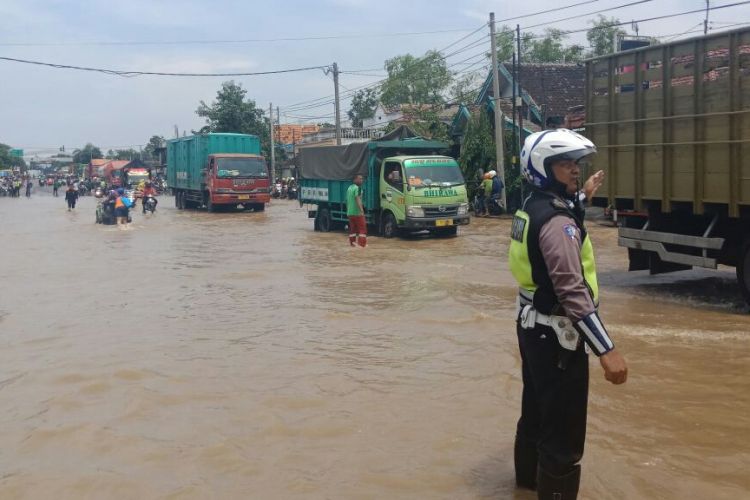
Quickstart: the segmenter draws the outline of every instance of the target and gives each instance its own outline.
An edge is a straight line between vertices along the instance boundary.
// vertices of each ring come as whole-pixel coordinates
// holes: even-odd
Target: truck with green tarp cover
[[[261,154],[260,140],[257,136],[231,133],[211,133],[171,139],[167,143],[167,183],[174,193],[177,209],[205,207],[209,212],[222,207],[235,207],[239,205],[246,209],[262,211],[270,200],[270,182],[268,169],[265,160]]]
[[[363,185],[363,202],[367,222],[378,234],[389,238],[403,232],[428,231],[433,234],[446,236],[457,235],[457,226],[469,223],[468,203],[465,182],[456,160],[441,154],[448,149],[448,144],[421,138],[407,127],[401,127],[380,139],[343,146],[308,147],[300,149],[300,204],[315,205],[314,209],[308,211],[309,218],[314,218],[314,229],[326,232],[347,225],[346,193],[355,175],[361,174],[365,179]]]
[[[586,134],[599,148],[594,167],[604,169],[607,178],[593,203],[611,207],[619,224],[619,244],[629,249],[629,270],[649,270],[652,274],[701,267],[716,269],[719,264],[735,266],[740,288],[746,300],[750,303],[750,27],[611,54],[586,61]]]

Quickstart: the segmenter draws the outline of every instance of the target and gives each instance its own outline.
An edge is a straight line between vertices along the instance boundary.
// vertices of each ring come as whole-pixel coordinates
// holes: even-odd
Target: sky
[[[0,56],[69,65],[132,71],[183,72],[256,72],[329,65],[336,61],[341,71],[341,92],[379,81],[385,59],[408,53],[415,55],[450,46],[444,53],[455,71],[481,68],[482,52],[489,51],[487,20],[492,10],[498,20],[578,3],[585,0],[527,0],[523,2],[480,0],[287,0],[283,2],[248,0],[1,0],[0,5]],[[293,110],[295,104],[333,95],[333,81],[321,69],[272,75],[198,78],[153,76],[123,77],[91,72],[35,66],[0,60],[0,142],[24,149],[27,157],[52,155],[63,145],[67,152],[91,142],[104,150],[143,146],[153,134],[173,138],[175,126],[188,132],[205,124],[195,113],[200,101],[212,102],[222,82],[231,79],[241,83],[259,107],[280,106],[282,123],[333,121],[333,105]],[[599,0],[565,10],[507,22],[527,26],[550,21],[550,26],[570,31],[585,28],[592,12],[626,4],[635,0]],[[706,0],[655,0],[603,13],[627,21],[704,8]],[[674,35],[702,28],[703,14],[690,15],[639,23],[639,34],[653,36]],[[711,12],[712,28],[717,30],[732,23],[750,22],[750,4]],[[571,35],[568,41],[586,44],[584,34]],[[314,40],[277,40],[327,36],[346,37]],[[738,0],[711,0],[712,7]],[[349,103],[344,99],[341,110],[344,117]],[[542,34],[545,26],[527,30]],[[414,35],[399,35],[416,32],[439,32]]]

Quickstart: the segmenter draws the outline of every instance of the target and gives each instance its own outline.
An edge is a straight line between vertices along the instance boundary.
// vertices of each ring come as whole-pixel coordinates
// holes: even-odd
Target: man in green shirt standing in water
[[[354,247],[355,243],[364,248],[367,244],[367,229],[362,198],[363,188],[362,190],[363,176],[358,174],[353,178],[353,184],[347,189],[347,214],[349,221],[349,238],[350,246]]]

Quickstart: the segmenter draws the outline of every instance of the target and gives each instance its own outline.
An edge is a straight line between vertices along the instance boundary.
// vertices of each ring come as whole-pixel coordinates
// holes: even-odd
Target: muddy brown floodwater
[[[513,321],[515,287],[506,262],[508,220],[475,220],[454,239],[372,239],[366,251],[350,250],[344,233],[315,233],[304,209],[291,202],[275,201],[265,213],[176,212],[172,199],[164,196],[155,216],[136,215],[129,231],[94,224],[94,198],[84,198],[74,213],[66,212],[63,199],[36,193],[31,200],[0,198],[0,499],[288,499],[422,499],[535,498],[513,486],[512,442],[520,401],[520,370]],[[626,272],[626,252],[616,245],[616,229],[591,223],[603,287],[602,314],[614,338],[630,363],[631,376],[625,387],[608,385],[593,357],[588,434],[581,493],[584,499],[736,499],[750,496],[750,324],[730,269],[650,277]]]

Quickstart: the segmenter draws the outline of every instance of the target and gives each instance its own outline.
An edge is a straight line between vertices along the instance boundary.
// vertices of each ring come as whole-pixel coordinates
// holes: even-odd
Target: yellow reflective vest
[[[556,296],[539,243],[539,233],[544,224],[557,215],[566,215],[574,220],[581,234],[581,265],[585,281],[595,305],[598,305],[599,291],[593,248],[580,216],[563,201],[550,193],[535,191],[525,201],[522,208],[515,213],[511,228],[511,238],[509,250],[509,264],[511,272],[518,283],[522,294],[533,298],[534,306],[543,314],[551,314],[559,302]]]

